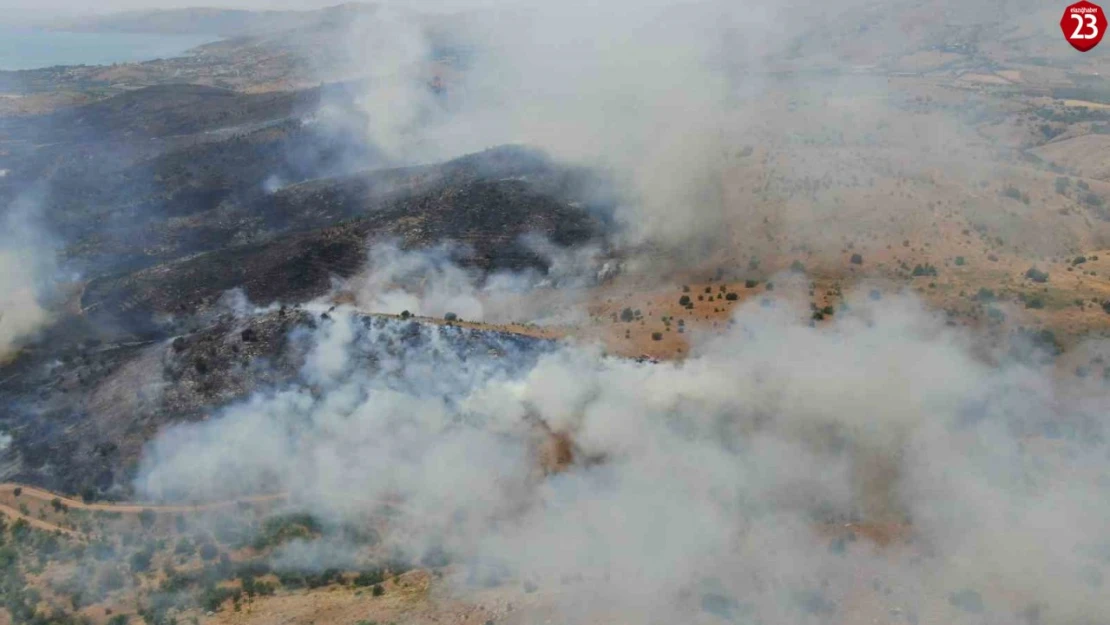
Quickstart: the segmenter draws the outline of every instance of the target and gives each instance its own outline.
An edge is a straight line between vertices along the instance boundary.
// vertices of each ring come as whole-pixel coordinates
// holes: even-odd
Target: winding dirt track
[[[48,505],[56,499],[70,509],[113,512],[127,514],[137,514],[145,510],[160,514],[168,514],[215,510],[246,504],[257,504],[285,500],[287,495],[282,493],[244,497],[232,500],[182,505],[167,505],[132,503],[87,503],[32,486],[13,483],[1,483],[0,488],[0,497],[9,501],[15,498],[15,489],[22,489],[19,498],[34,500],[40,504]],[[62,527],[48,521],[23,514],[17,509],[4,503],[0,503],[0,513],[13,519],[23,519],[32,527],[46,531],[57,531],[73,537],[84,537],[83,533]]]
[[[284,493],[251,496],[223,501],[192,504],[162,505],[137,503],[87,503],[60,495],[35,487],[12,483],[0,484],[0,495],[13,494],[16,488],[22,488],[22,495],[48,503],[57,498],[70,509],[97,510],[126,513],[138,513],[144,510],[150,510],[156,513],[172,513],[213,510],[235,506],[240,504],[261,503],[284,500],[288,495]]]

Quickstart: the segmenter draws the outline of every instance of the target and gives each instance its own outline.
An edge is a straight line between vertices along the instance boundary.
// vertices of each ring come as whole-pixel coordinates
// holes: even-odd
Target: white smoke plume
[[[39,226],[35,217],[35,204],[31,196],[22,196],[10,205],[3,219],[3,228],[0,237],[0,361],[7,359],[17,350],[23,341],[32,336],[49,321],[50,315],[45,304],[56,268],[52,242]]]
[[[431,248],[406,250],[390,240],[372,242],[369,247],[367,269],[340,286],[352,292],[360,309],[376,313],[399,314],[406,311],[417,316],[440,317],[452,312],[463,320],[491,323],[568,323],[574,320],[585,289],[602,281],[609,270],[602,252],[594,246],[562,248],[538,236],[525,237],[524,245],[547,265],[546,271],[499,272],[490,274],[460,266],[459,261],[470,253],[462,245],[444,244]]]
[[[1030,364],[985,361],[971,353],[975,338],[906,298],[850,298],[853,310],[825,328],[800,324],[801,311],[755,305],[741,307],[727,332],[705,336],[684,362],[653,365],[606,357],[590,347],[563,345],[537,350],[506,344],[486,355],[458,356],[471,339],[457,328],[425,327],[426,341],[396,346],[411,327],[399,322],[374,329],[343,307],[312,335],[316,346],[303,371],[305,384],[258,395],[203,423],[169,428],[149,446],[135,486],[146,497],[222,498],[263,489],[288,490],[296,504],[321,517],[353,524],[367,523],[386,500],[399,504],[384,539],[387,547],[415,558],[441,548],[459,565],[451,579],[459,589],[487,574],[523,579],[553,591],[571,584],[559,604],[567,620],[609,618],[643,622],[687,617],[701,609],[735,618],[796,623],[896,616],[909,622],[1009,622],[1035,614],[1045,623],[1088,622],[1110,608],[1100,587],[1106,557],[1103,527],[1110,517],[1100,476],[1108,467],[1102,417],[1110,406],[1110,394],[1099,381],[1074,396]],[[540,469],[548,430],[573,440],[575,460],[554,473]],[[871,540],[852,540],[845,523],[913,537],[880,550]],[[324,544],[314,557],[325,560],[332,548]],[[301,544],[294,559],[310,557]]]
[[[728,134],[737,129],[724,123],[731,87],[719,60],[726,30],[740,23],[750,35],[768,36],[762,25],[751,22],[759,12],[740,13],[721,4],[691,19],[670,13],[668,4],[622,3],[602,6],[518,7],[434,18],[386,10],[350,25],[347,66],[367,77],[365,91],[358,100],[368,140],[398,163],[438,161],[502,144],[519,143],[540,146],[560,159],[595,166],[610,172],[627,192],[628,211],[620,216],[631,240],[637,243],[666,231],[670,241],[686,242],[714,231],[721,200],[715,188],[721,154],[728,149]],[[455,46],[456,63],[434,64],[438,51],[428,32],[440,33]],[[694,218],[675,219],[696,207]],[[443,89],[428,89],[437,80]]]

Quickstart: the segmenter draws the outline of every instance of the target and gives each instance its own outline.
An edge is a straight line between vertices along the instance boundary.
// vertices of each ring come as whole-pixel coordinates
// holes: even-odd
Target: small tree
[[[138,516],[141,524],[144,529],[150,529],[153,525],[156,519],[155,513],[149,509],[143,509]]]
[[[1029,269],[1025,274],[1025,277],[1037,283],[1044,283],[1048,281],[1049,275],[1045,272],[1041,271],[1034,266]]]
[[[691,304],[691,300],[689,296],[687,295],[682,295],[679,300],[679,304],[682,306],[688,306]]]
[[[149,549],[143,549],[132,554],[129,562],[132,572],[139,573],[149,570],[153,554]]]

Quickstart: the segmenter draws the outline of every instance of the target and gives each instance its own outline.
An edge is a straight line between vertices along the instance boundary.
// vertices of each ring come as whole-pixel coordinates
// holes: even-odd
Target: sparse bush
[[[794,272],[805,273],[805,266],[798,260],[794,260],[789,269]]]
[[[1039,270],[1034,266],[1029,269],[1025,274],[1025,277],[1037,283],[1044,283],[1048,281],[1049,275],[1045,272]]]
[[[635,316],[633,311],[631,308],[625,307],[620,314],[621,321],[626,322],[630,322],[634,320]]]
[[[22,493],[22,488],[20,487],[15,487],[13,491],[13,495],[16,497],[20,497]]]
[[[660,332],[653,332],[651,336],[652,340],[655,341],[661,341],[663,337],[662,333]]]
[[[258,534],[253,541],[253,547],[260,550],[268,547],[272,547],[297,538],[309,538],[320,533],[322,529],[317,521],[312,515],[305,513],[294,513],[272,516],[264,520]]]
[[[1058,194],[1065,194],[1067,190],[1070,185],[1070,179],[1066,177],[1057,177],[1055,181],[1055,189]]]
[[[955,265],[960,266],[964,266],[966,262],[965,257],[961,256],[957,256],[955,259]]]
[[[1025,302],[1026,308],[1031,309],[1044,309],[1044,303],[1042,299],[1038,297],[1028,298]]]
[[[204,561],[211,561],[215,559],[220,555],[219,550],[212,542],[206,542],[199,547],[199,554]]]
[[[196,552],[195,544],[187,538],[181,538],[175,546],[174,553],[178,555],[191,555]]]
[[[222,605],[229,599],[236,600],[241,596],[241,590],[222,587],[211,587],[206,589],[201,599],[201,603],[205,610],[212,612],[219,610]]]
[[[1002,194],[1003,196],[1020,201],[1022,198],[1022,192],[1014,186],[1008,186],[1003,189]]]
[[[912,274],[915,277],[919,277],[930,276],[935,277],[938,273],[936,267],[928,263],[923,265],[919,264],[914,267]]]
[[[380,583],[373,585],[372,592],[373,597],[379,597],[383,595],[385,591],[383,585]]]
[[[131,570],[136,573],[141,573],[149,570],[153,556],[153,552],[149,548],[144,548],[134,553],[129,560]]]
[[[138,517],[143,528],[146,529],[150,529],[153,525],[156,519],[155,513],[149,509],[142,509],[139,514]]]
[[[688,306],[691,304],[691,300],[689,296],[688,295],[684,295],[680,297],[679,301],[679,305],[684,306]]]
[[[863,261],[862,255],[858,253],[853,253],[850,258],[850,264],[861,265]]]
[[[738,294],[736,293],[730,292],[725,295],[725,299],[728,301],[737,301],[738,299]]]
[[[381,583],[384,579],[384,572],[380,569],[374,569],[361,572],[353,579],[353,585],[360,587],[373,586]]]

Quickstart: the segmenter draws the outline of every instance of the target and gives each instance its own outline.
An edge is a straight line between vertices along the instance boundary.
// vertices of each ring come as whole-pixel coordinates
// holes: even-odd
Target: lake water
[[[113,63],[136,62],[177,56],[194,47],[217,40],[215,36],[117,33],[84,33],[62,32],[0,26],[0,70],[32,69],[60,65],[109,65]]]

